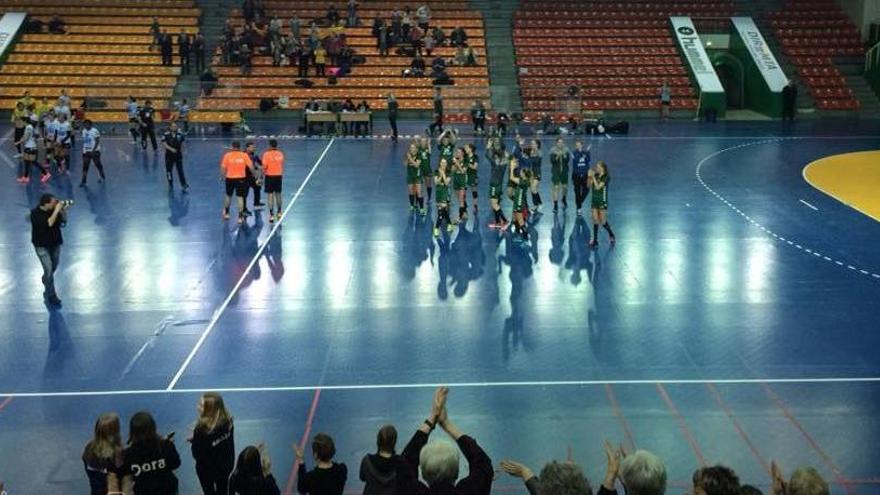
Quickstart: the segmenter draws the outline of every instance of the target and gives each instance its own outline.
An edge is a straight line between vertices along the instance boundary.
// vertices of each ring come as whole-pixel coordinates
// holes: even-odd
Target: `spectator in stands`
[[[268,35],[270,44],[280,38],[282,30],[283,24],[280,18],[276,14],[269,23],[268,28]]]
[[[392,131],[392,139],[395,143],[398,137],[397,118],[398,117],[399,105],[393,93],[389,93],[387,97],[387,109],[389,121]]]
[[[202,395],[198,405],[199,416],[196,422],[191,440],[192,446],[192,454],[195,461],[195,468],[200,484],[205,495],[226,495],[228,491],[227,487],[229,478],[234,466],[235,458],[233,418],[226,408],[221,395],[209,392]]]
[[[48,23],[48,27],[49,33],[54,34],[66,34],[66,30],[64,21],[57,15],[53,15]]]
[[[316,70],[316,76],[325,76],[325,72],[327,53],[323,46],[319,44],[314,53],[315,64]]]
[[[388,35],[386,26],[383,24],[378,28],[377,41],[377,46],[380,56],[384,57],[388,56]]]
[[[410,31],[412,28],[412,20],[408,11],[408,6],[406,11],[404,11],[401,17],[401,33],[400,38],[405,41],[408,41],[410,38]]]
[[[671,91],[666,81],[664,81],[662,86],[660,89],[661,116],[661,119],[668,120],[670,112],[671,100]]]
[[[391,18],[391,35],[392,45],[398,44],[402,38],[402,19],[403,13],[397,9],[393,11]]]
[[[263,443],[256,446],[249,446],[242,450],[238,457],[235,468],[229,479],[229,495],[280,495],[280,490],[274,477],[271,472],[271,461]]]
[[[790,480],[786,482],[782,470],[775,462],[771,462],[771,471],[772,481],[770,491],[770,495],[829,495],[829,488],[827,483],[813,467],[802,467],[795,470],[792,474]]]
[[[475,50],[471,47],[467,47],[464,49],[465,55],[465,61],[464,65],[469,67],[473,67],[478,65]]]
[[[256,5],[254,0],[244,0],[242,7],[242,14],[246,23],[250,23],[254,21],[256,17]]]
[[[415,433],[403,451],[409,473],[406,479],[416,480],[419,474],[415,472],[415,466],[419,466],[422,478],[426,484],[414,480],[414,489],[406,491],[420,495],[447,494],[489,495],[494,474],[491,460],[473,438],[461,432],[449,417],[446,405],[448,391],[447,387],[441,387],[435,394],[430,413],[428,417]],[[456,443],[458,448],[447,442],[440,441],[428,443],[429,436],[438,424]],[[468,475],[459,480],[460,451],[465,457],[468,464]]]
[[[150,33],[152,37],[152,40],[149,48],[151,52],[156,48],[160,46],[161,33],[161,29],[160,24],[157,17],[153,15],[152,20],[150,27]]]
[[[303,450],[295,445],[295,454],[298,470],[297,491],[302,494],[327,495],[342,495],[347,478],[347,466],[343,463],[337,463],[332,460],[336,451],[333,439],[325,433],[319,433],[313,438],[312,445],[313,456],[317,466],[310,471],[306,470]]]
[[[485,125],[486,113],[484,104],[479,100],[475,100],[474,104],[471,109],[471,117],[473,125],[474,134],[482,135],[485,131]]]
[[[172,54],[173,56],[173,45],[171,37],[168,33],[166,29],[163,29],[161,34],[160,45],[161,49],[162,65],[167,66],[173,66]]]
[[[464,47],[458,46],[455,52],[452,63],[457,66],[464,66],[467,59],[466,56]]]
[[[302,79],[308,77],[308,71],[310,63],[311,57],[311,53],[308,47],[304,46],[301,50],[299,54],[298,67],[298,77]]]
[[[325,43],[326,45],[325,50],[326,48],[327,57],[331,66],[335,66],[338,65],[338,56],[341,49],[341,45],[340,38],[338,34],[333,34],[327,39]]]
[[[348,0],[347,9],[347,27],[355,27],[359,25],[359,21],[357,13],[358,5],[357,0]]]
[[[422,53],[422,41],[424,37],[424,32],[417,26],[413,26],[410,30],[410,34],[409,41],[413,48],[417,53]]]
[[[122,447],[119,416],[114,413],[107,413],[101,415],[95,423],[93,439],[88,442],[82,454],[82,459],[91,489],[91,495],[105,495],[109,492],[123,492],[121,483],[116,473],[122,462]]]
[[[448,84],[449,78],[447,71],[446,62],[444,58],[437,56],[432,62],[432,71],[430,77],[434,80],[434,84]]]
[[[192,45],[192,49],[195,59],[195,68],[197,73],[201,73],[205,67],[205,54],[206,48],[204,36],[201,32],[198,32],[193,39]]]
[[[190,38],[184,29],[183,28],[178,36],[178,47],[181,69],[181,74],[189,74],[190,66],[190,53],[191,49]]]
[[[717,465],[709,467],[703,467],[695,471],[692,478],[694,495],[739,495],[740,487],[739,478],[732,469],[721,465]]]
[[[308,113],[316,112],[321,110],[321,105],[313,98],[315,97],[310,97],[304,105],[303,110],[303,125],[306,131],[306,134],[310,136],[312,133],[312,129],[314,124],[310,124],[308,118]]]
[[[330,26],[334,26],[339,22],[340,17],[335,5],[331,4],[328,8],[325,18]]]
[[[297,41],[298,44],[301,40],[301,21],[298,16],[299,15],[294,14],[293,18],[290,19],[289,24],[291,33],[291,37]]]
[[[397,430],[391,425],[384,425],[377,434],[377,454],[366,454],[361,461],[359,477],[365,483],[363,495],[387,495],[399,493],[398,482],[398,471],[405,469],[404,459],[396,453]]]
[[[446,42],[445,32],[443,30],[442,26],[435,26],[432,31],[432,34],[435,42],[435,46],[443,46]]]
[[[466,46],[467,42],[467,35],[463,28],[456,26],[450,36],[450,41],[452,46]]]
[[[498,132],[501,136],[505,136],[507,134],[507,130],[510,120],[510,118],[506,111],[502,109],[497,113],[496,118],[496,123]]]
[[[783,121],[793,122],[796,112],[797,88],[793,79],[789,79],[788,84],[782,89],[783,111],[782,117]]]
[[[425,53],[429,58],[432,54],[435,44],[434,38],[432,34],[428,33],[427,35],[423,37],[422,43],[422,47]]]
[[[280,36],[271,42],[270,47],[271,52],[272,56],[272,64],[275,68],[281,66],[282,61],[286,55],[286,46],[287,42],[285,36]]]
[[[217,86],[218,82],[218,78],[216,74],[212,68],[202,73],[200,77],[201,92],[203,96],[211,96],[213,91]]]
[[[539,476],[535,476],[533,472],[526,466],[518,462],[504,459],[501,463],[501,469],[511,475],[522,479],[525,484],[530,495],[592,495],[590,484],[580,467],[571,461],[564,462],[552,461],[546,464],[542,469]]]
[[[227,18],[224,24],[222,32],[223,39],[231,39],[234,35],[236,31],[231,19]]]
[[[177,469],[181,463],[179,455],[172,440],[173,433],[161,438],[157,432],[156,424],[151,414],[147,412],[138,412],[131,417],[130,424],[130,430],[128,446],[123,452],[123,460],[119,474],[133,482],[133,495],[174,495],[178,493],[178,481],[173,471]]]
[[[339,65],[337,73],[337,77],[343,77],[347,75],[351,72],[352,61],[354,54],[352,49],[348,47],[342,48],[342,50],[338,58],[338,63]]]
[[[420,77],[424,76],[424,72],[426,67],[424,59],[417,53],[411,62],[410,67],[408,74],[405,70],[405,75],[410,75],[414,77]]]
[[[309,39],[309,45],[312,52],[315,50],[320,43],[320,32],[318,27],[316,23],[312,22],[310,26]]]
[[[417,8],[416,14],[418,21],[418,25],[423,31],[427,33],[430,21],[430,15],[431,17],[429,6],[424,4]]]
[[[248,44],[242,44],[239,53],[240,69],[242,75],[249,75],[252,67],[252,50]]]
[[[599,495],[616,495],[615,479],[619,478],[626,491],[626,495],[664,495],[666,489],[667,477],[665,465],[657,456],[647,450],[640,450],[625,456],[622,449],[615,449],[607,440],[604,445],[607,462],[605,478],[599,490]]]

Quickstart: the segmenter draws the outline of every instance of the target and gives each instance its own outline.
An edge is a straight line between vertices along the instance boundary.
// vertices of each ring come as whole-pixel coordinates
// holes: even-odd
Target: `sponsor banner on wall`
[[[687,61],[690,71],[696,80],[701,92],[724,93],[723,87],[704,48],[693,23],[690,17],[680,16],[672,16],[670,20],[674,34],[679,45]]]
[[[788,80],[757,26],[751,17],[732,17],[731,20],[738,34],[768,86],[772,92],[781,92]]]
[[[5,13],[0,20],[0,60],[5,55],[7,50],[10,48],[15,37],[25,20],[27,14],[15,12],[13,13]]]

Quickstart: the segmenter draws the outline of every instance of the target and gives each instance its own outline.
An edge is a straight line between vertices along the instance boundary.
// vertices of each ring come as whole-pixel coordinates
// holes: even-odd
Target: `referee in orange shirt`
[[[282,203],[281,195],[284,160],[284,154],[277,148],[278,144],[276,139],[269,139],[269,149],[263,152],[261,160],[263,166],[264,180],[264,191],[267,196],[267,200],[269,211],[269,223],[281,219]]]
[[[254,173],[253,163],[249,156],[241,150],[241,145],[239,141],[234,141],[230,150],[225,153],[220,163],[221,178],[225,180],[225,197],[222,215],[224,220],[229,218],[229,213],[230,205],[233,194],[237,197],[238,211],[238,224],[243,223],[246,217],[244,199],[247,192],[248,185],[246,179],[248,170]]]

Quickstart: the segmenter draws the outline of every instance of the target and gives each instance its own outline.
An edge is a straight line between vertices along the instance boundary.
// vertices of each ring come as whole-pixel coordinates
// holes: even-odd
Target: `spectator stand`
[[[264,2],[268,19],[277,15],[282,21],[281,35],[291,36],[290,19],[296,16],[301,20],[301,42],[308,43],[310,21],[319,20],[318,36],[325,41],[334,34],[344,35],[346,45],[355,51],[350,74],[330,77],[338,69],[328,61],[324,76],[317,76],[315,66],[310,60],[307,77],[300,77],[297,60],[286,59],[274,64],[273,57],[260,47],[252,57],[250,70],[243,73],[240,65],[224,64],[222,48],[215,52],[213,62],[220,84],[214,94],[200,98],[199,108],[217,110],[240,108],[250,111],[259,110],[261,101],[270,99],[272,108],[285,108],[298,112],[310,97],[324,102],[343,101],[349,97],[356,103],[365,100],[373,112],[384,111],[388,93],[395,95],[405,116],[429,119],[433,105],[433,79],[429,77],[404,77],[403,73],[411,64],[413,58],[405,46],[389,47],[388,56],[381,56],[371,26],[377,15],[388,22],[392,11],[403,6],[389,2],[364,2],[358,13],[361,24],[355,27],[333,28],[326,25],[325,16],[331,2],[319,1],[294,2],[273,0]],[[430,57],[423,51],[428,74],[432,59],[438,57],[445,59],[451,84],[443,87],[447,117],[465,120],[474,99],[480,99],[489,107],[489,83],[485,57],[485,41],[481,14],[469,10],[466,1],[455,0],[451,2],[427,1],[431,11],[430,27],[441,27],[445,37],[449,38],[455,27],[462,27],[467,32],[467,45],[474,50],[477,64],[471,66],[455,64],[456,48],[446,45],[434,47]],[[244,26],[243,13],[237,9],[231,12],[229,20],[238,31]],[[346,11],[340,8],[340,14],[345,22]],[[451,112],[463,112],[455,116]]]

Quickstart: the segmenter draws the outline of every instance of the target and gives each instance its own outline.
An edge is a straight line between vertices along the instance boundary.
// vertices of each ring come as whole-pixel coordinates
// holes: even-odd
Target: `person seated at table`
[[[354,135],[358,135],[359,134],[365,137],[368,129],[369,129],[369,121],[359,121],[355,123]],[[364,113],[369,114],[371,110],[369,105],[365,100],[361,100],[356,107],[356,112],[364,114]],[[372,118],[370,114],[370,122]]]
[[[351,98],[347,98],[341,105],[341,112],[346,113],[352,113],[356,111],[356,107]],[[350,130],[348,122],[342,122],[343,134],[348,135]]]

